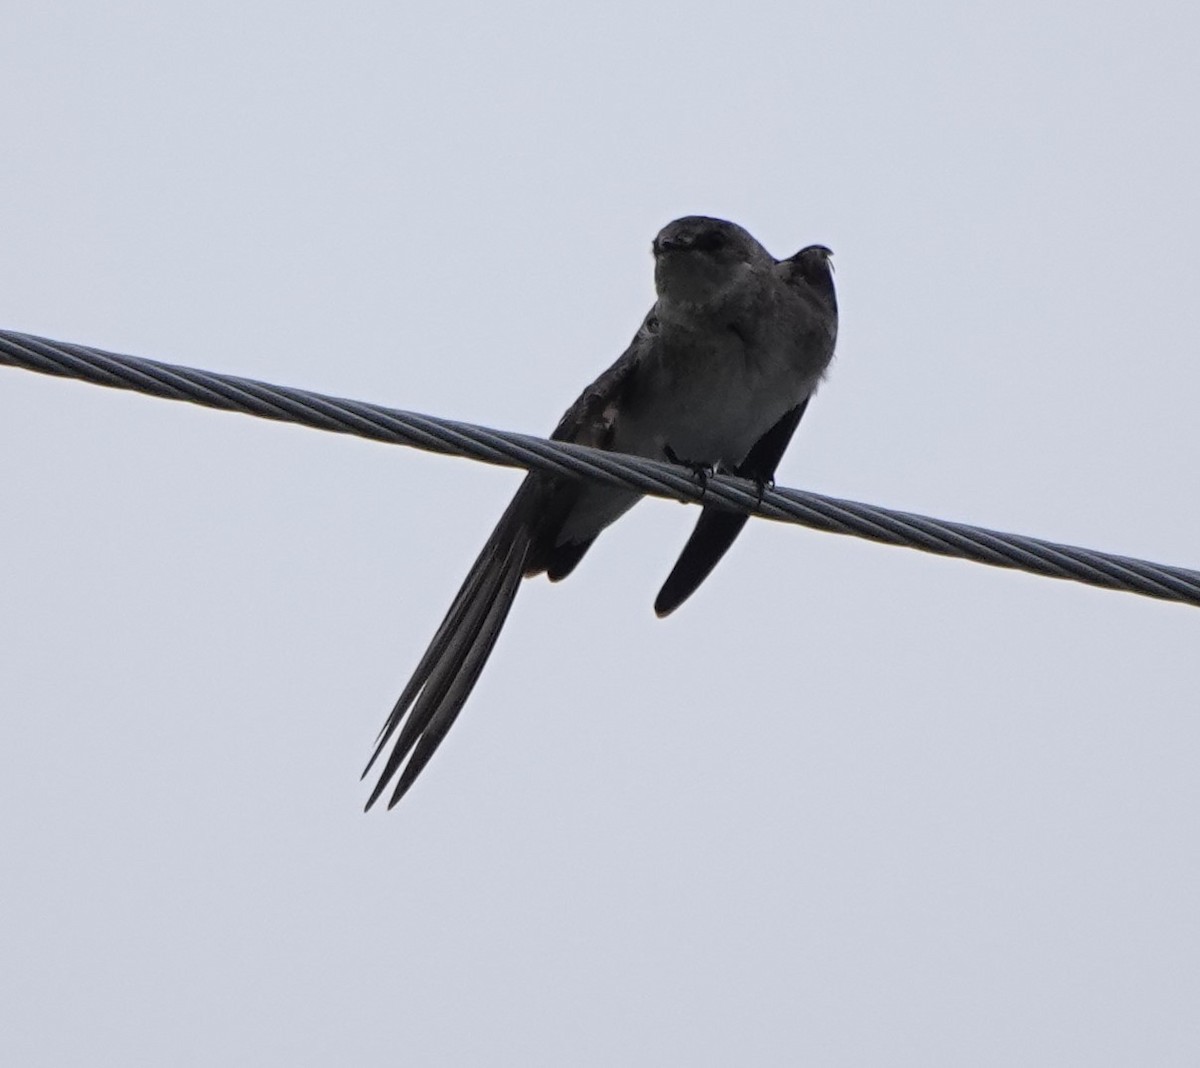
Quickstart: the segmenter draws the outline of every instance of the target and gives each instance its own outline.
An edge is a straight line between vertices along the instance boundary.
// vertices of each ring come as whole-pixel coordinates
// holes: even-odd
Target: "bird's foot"
[[[663,452],[669,462],[689,469],[698,482],[700,489],[700,499],[703,500],[707,487],[708,482],[715,472],[715,467],[711,464],[681,459],[670,446],[666,445]]]
[[[756,501],[756,505],[761,507],[765,493],[769,490],[774,490],[776,484],[773,477],[762,478],[756,476],[753,480],[757,488]]]

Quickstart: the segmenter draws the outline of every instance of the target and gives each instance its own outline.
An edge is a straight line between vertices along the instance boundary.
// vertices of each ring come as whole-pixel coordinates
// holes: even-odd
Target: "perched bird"
[[[668,224],[654,239],[656,300],[624,354],[585,390],[560,420],[552,439],[685,464],[696,470],[720,470],[768,484],[834,352],[838,317],[828,249],[814,244],[779,262],[741,226],[719,219],[691,215]],[[364,776],[391,745],[380,776],[365,807],[370,808],[400,771],[387,807],[393,807],[413,784],[458,715],[477,680],[510,609],[521,579],[543,573],[556,582],[573,571],[599,533],[641,499],[638,493],[533,471],[526,477],[478,557],[383,728]],[[653,606],[661,618],[678,607],[708,575],[741,531],[747,516],[706,507]]]

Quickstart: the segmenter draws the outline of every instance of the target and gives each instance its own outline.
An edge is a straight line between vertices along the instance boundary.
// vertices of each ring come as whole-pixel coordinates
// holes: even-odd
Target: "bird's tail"
[[[524,571],[532,539],[527,498],[533,487],[527,482],[515,497],[473,565],[428,648],[385,723],[363,775],[364,779],[390,742],[391,747],[379,779],[365,806],[369,810],[395,775],[404,765],[387,806],[391,808],[402,798],[423,769],[460,712],[476,682],[510,610]]]

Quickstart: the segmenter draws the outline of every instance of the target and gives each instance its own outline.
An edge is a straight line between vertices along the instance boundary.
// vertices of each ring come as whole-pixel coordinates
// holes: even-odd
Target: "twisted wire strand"
[[[1010,569],[1200,606],[1200,572],[825,496],[795,489],[760,488],[751,481],[715,474],[702,485],[691,472],[677,465],[392,409],[383,406],[148,360],[0,329],[0,364],[255,416],[478,460],[489,464],[540,470],[567,477],[584,478],[658,497],[712,505],[765,518]]]

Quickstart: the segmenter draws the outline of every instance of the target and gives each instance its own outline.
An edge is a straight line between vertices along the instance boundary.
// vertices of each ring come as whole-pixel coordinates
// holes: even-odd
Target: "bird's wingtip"
[[[657,618],[661,619],[665,618],[675,611],[681,602],[681,598],[668,596],[668,592],[665,587],[660,592],[655,601],[653,606],[654,612]]]

